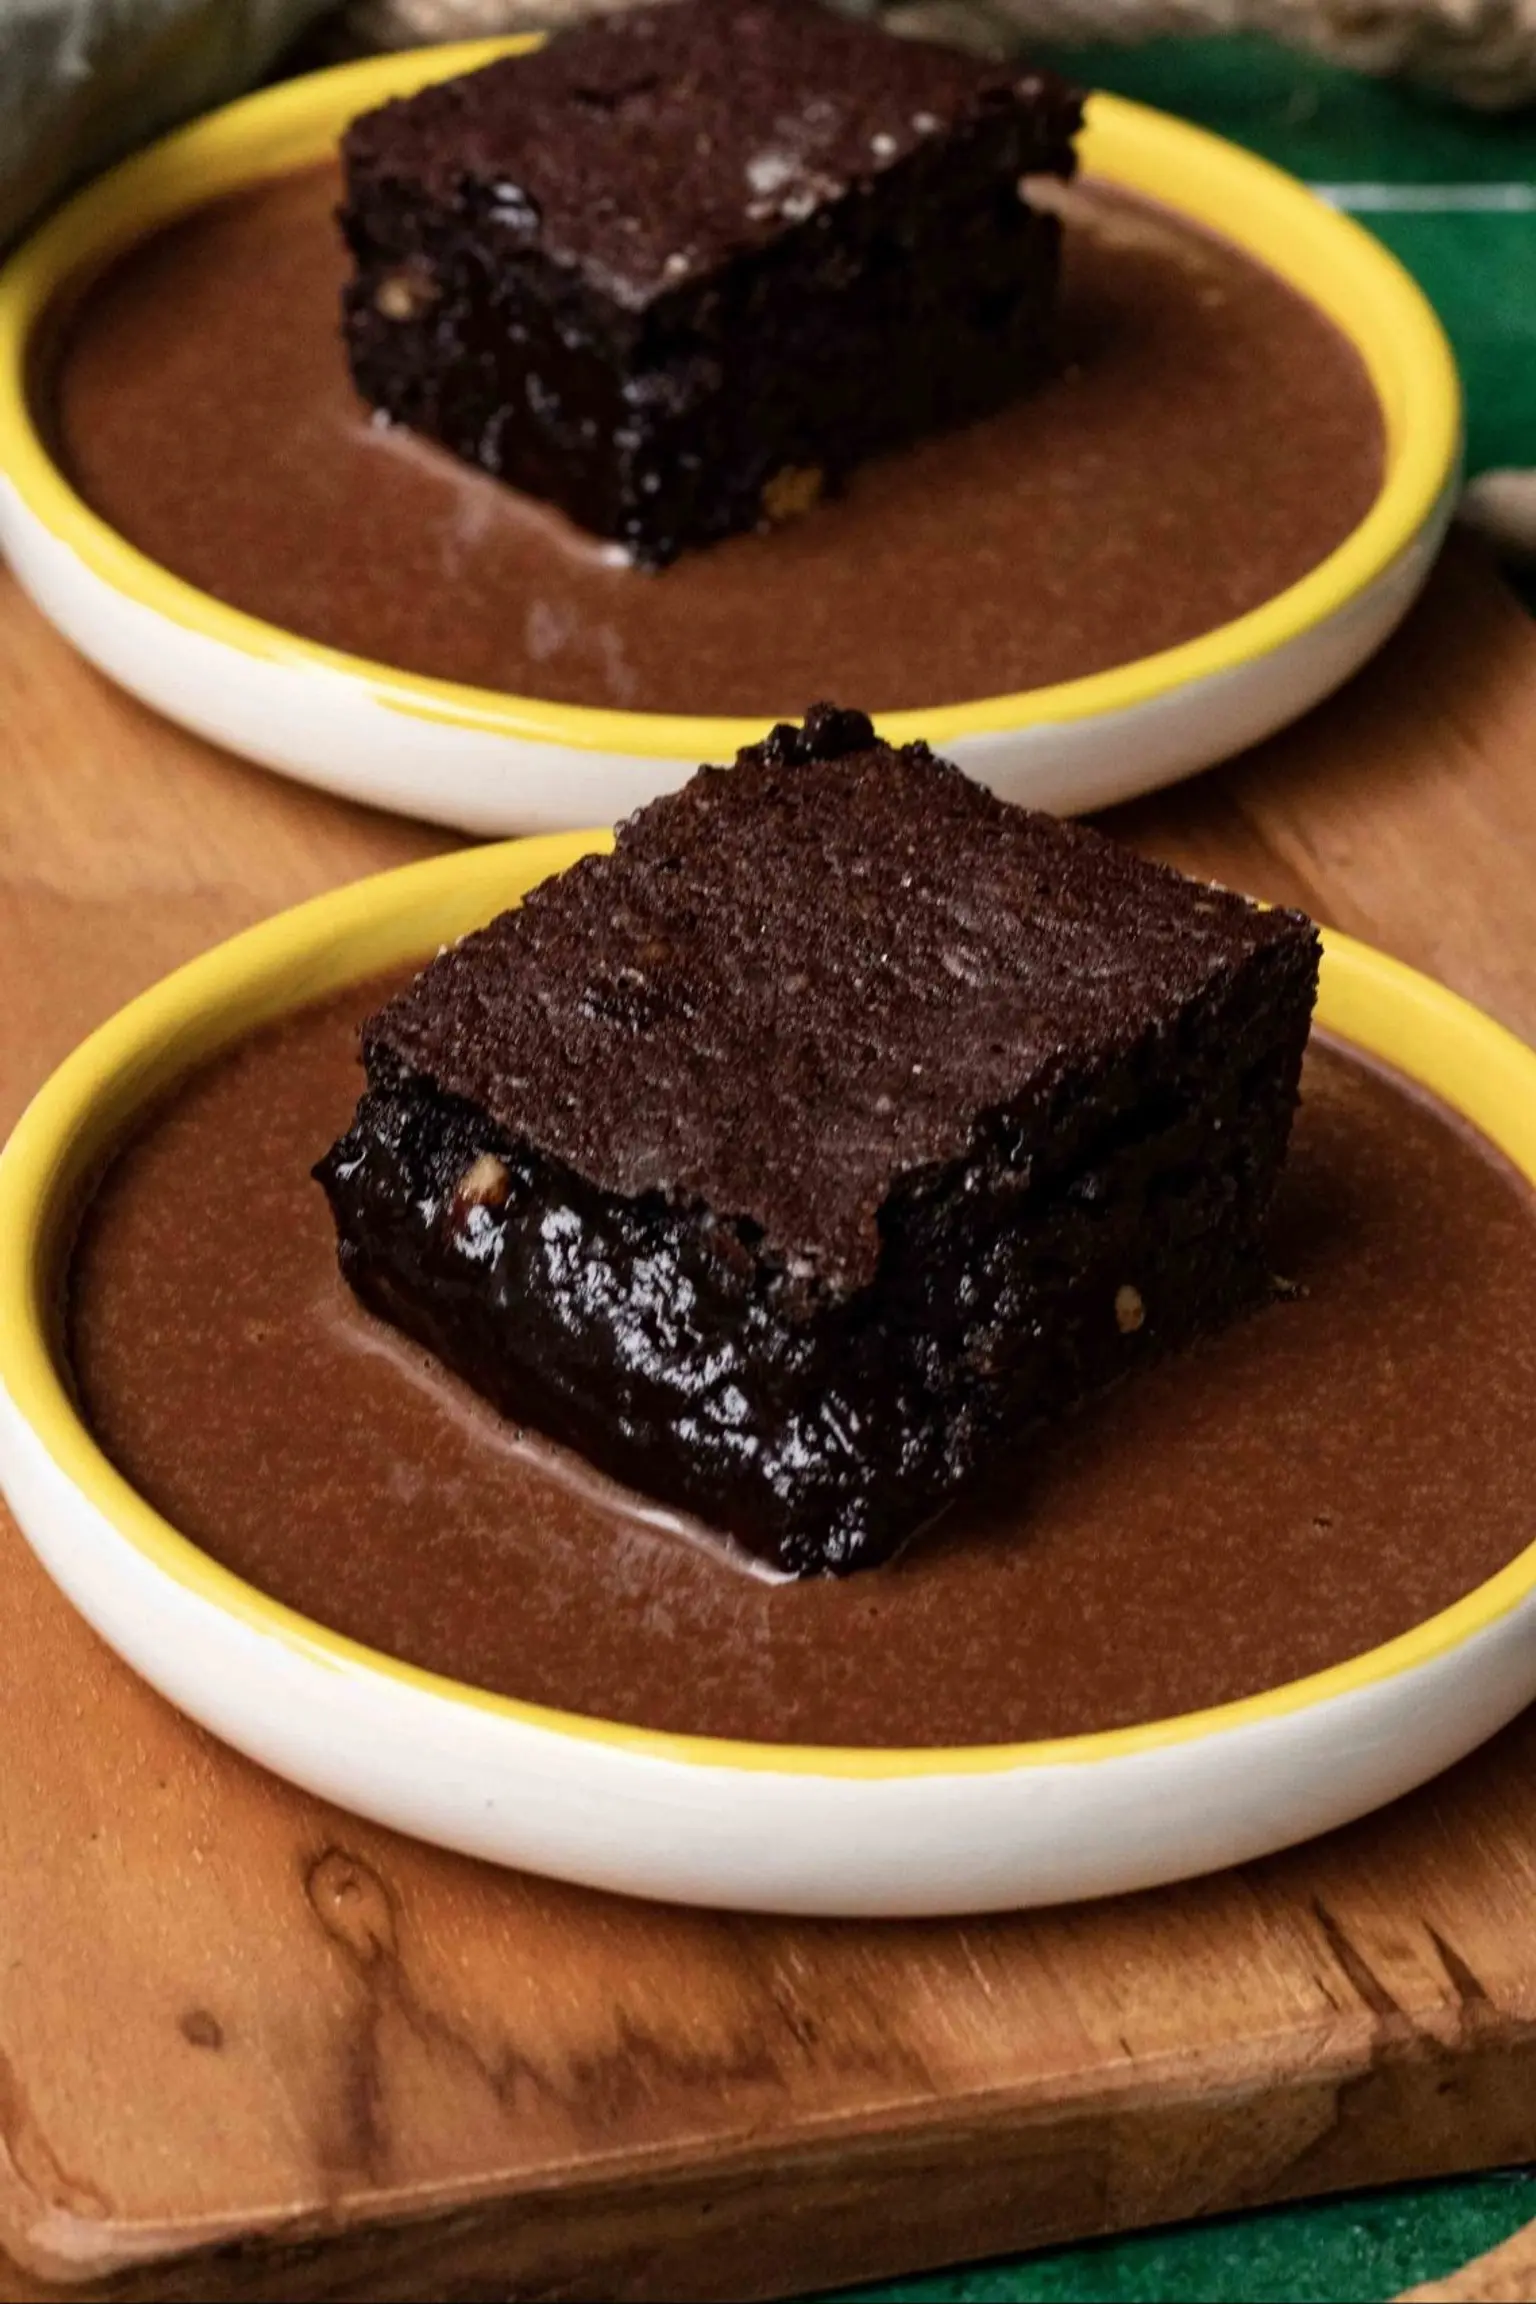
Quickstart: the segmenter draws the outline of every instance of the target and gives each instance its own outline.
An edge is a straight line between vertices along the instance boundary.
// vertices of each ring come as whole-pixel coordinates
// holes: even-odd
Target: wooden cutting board
[[[796,1924],[653,1909],[496,1872],[395,1838],[289,1790],[186,1725],[95,1643],[0,1524],[0,2298],[762,2297],[1329,2189],[1536,2157],[1536,1714],[1425,1793],[1340,1836],[1234,1875],[1109,1906],[965,1924]],[[1247,760],[1120,817],[1116,829],[1185,865],[1308,908],[1442,976],[1536,1039],[1536,630],[1469,546],[1454,545],[1409,629],[1345,695]],[[447,845],[441,835],[339,806],[230,761],[156,721],[84,670],[0,577],[0,1123],[87,1027],[169,966],[262,914],[348,877]]]

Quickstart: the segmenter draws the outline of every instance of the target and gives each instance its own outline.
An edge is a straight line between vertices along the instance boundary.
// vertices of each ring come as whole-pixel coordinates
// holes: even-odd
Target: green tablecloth
[[[1179,113],[1234,139],[1324,189],[1384,240],[1419,280],[1443,318],[1460,362],[1468,396],[1468,471],[1510,464],[1536,466],[1536,111],[1501,120],[1474,116],[1396,86],[1365,82],[1257,39],[1157,43],[1137,51],[1064,51],[1061,60],[1083,80]]]
[[[1441,313],[1461,363],[1468,396],[1468,471],[1513,464],[1536,467],[1536,114],[1505,122],[1473,118],[1401,89],[1367,84],[1256,39],[1155,43],[1139,51],[1073,51],[1054,58],[1081,79],[1186,115],[1249,146],[1322,187],[1380,235],[1419,279]],[[862,2290],[863,2304],[898,2298],[934,2304],[1079,2304],[1079,2300],[1136,2299],[1136,2304],[1297,2304],[1385,2299],[1414,2283],[1442,2275],[1536,2216],[1536,2175],[1514,2173],[1273,2211]]]
[[[1262,2212],[924,2277],[857,2292],[858,2304],[900,2299],[906,2304],[1144,2304],[1376,2304],[1419,2282],[1443,2276],[1536,2217],[1536,2176],[1512,2172],[1456,2184],[1401,2189],[1313,2205]]]

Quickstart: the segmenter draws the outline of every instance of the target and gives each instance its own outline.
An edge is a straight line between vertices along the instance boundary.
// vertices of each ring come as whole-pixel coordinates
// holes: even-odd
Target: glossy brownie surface
[[[347,1277],[366,1303],[428,1346],[497,1405],[642,1491],[698,1515],[787,1572],[845,1571],[883,1559],[1011,1437],[1264,1297],[1263,1226],[1290,1125],[1317,972],[1311,923],[1187,881],[1081,829],[1002,804],[921,747],[880,746],[862,715],[824,708],[630,820],[611,855],[588,859],[437,960],[362,1030],[369,1085],[352,1130],[322,1163]]]

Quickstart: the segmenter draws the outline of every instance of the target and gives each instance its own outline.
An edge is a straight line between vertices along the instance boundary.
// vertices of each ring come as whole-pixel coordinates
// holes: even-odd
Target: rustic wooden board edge
[[[1396,2011],[1349,2019],[1278,2087],[1259,2043],[1243,2074],[1201,2071],[1181,2097],[1158,2095],[1156,2079],[1138,2074],[1084,2110],[1049,2101],[950,2107],[942,2136],[921,2133],[910,2116],[877,2128],[720,2155],[704,2168],[638,2160],[620,2173],[524,2186],[413,2218],[406,2208],[356,2227],[344,2219],[302,2218],[171,2256],[154,2252],[101,2278],[90,2277],[91,2227],[77,2219],[78,2269],[0,2258],[0,2304],[311,2304],[311,2300],[503,2297],[739,2304],[1405,2180],[1441,2178],[1536,2157],[1536,2022],[1481,2018],[1474,2002],[1468,2032],[1447,2040]],[[154,2239],[120,2230],[108,2247],[136,2254]]]

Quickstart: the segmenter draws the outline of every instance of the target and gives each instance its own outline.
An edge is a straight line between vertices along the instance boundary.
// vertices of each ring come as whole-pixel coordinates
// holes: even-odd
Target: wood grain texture
[[[491,1871],[337,1815],[216,1746],[135,1681],[80,1625],[0,1521],[0,2298],[758,2297],[1338,2187],[1536,2157],[1536,1715],[1425,1793],[1331,1840],[1218,1880],[1096,1908],[966,1924],[816,1925],[663,1911]],[[1470,547],[1454,546],[1406,634],[1340,698],[1261,752],[1116,821],[1150,850],[1314,911],[1436,972],[1536,1039],[1536,631]],[[167,967],[251,919],[333,883],[446,845],[441,835],[344,808],[219,757],[106,689],[52,637],[0,573],[0,1117],[6,1122],[79,1033]]]
[[[1536,2224],[1531,2224],[1447,2278],[1420,2285],[1406,2292],[1398,2304],[1529,2304],[1536,2295]]]

